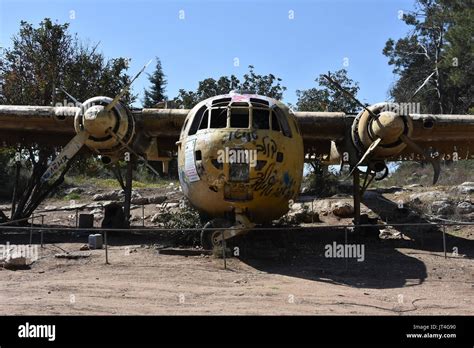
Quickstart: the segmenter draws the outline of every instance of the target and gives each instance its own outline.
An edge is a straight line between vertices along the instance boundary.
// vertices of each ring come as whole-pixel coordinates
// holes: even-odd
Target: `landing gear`
[[[124,192],[124,201],[123,206],[120,206],[120,213],[117,213],[118,209],[116,206],[112,207],[109,213],[110,218],[106,218],[106,213],[104,217],[102,224],[104,228],[104,223],[107,225],[114,224],[112,225],[117,226],[113,228],[130,228],[130,211],[131,205],[133,169],[135,163],[136,157],[131,153],[127,153],[129,154],[125,157],[127,164],[125,176],[125,181],[120,168],[117,164],[111,169],[113,173]],[[105,227],[111,227],[110,225]]]
[[[212,220],[205,224],[200,236],[201,242],[201,246],[206,250],[212,250],[216,247],[221,246],[223,232],[226,232],[221,228],[229,228],[232,226],[231,222],[225,219],[217,218]]]
[[[235,221],[232,222],[223,218],[217,218],[210,221],[205,225],[201,233],[201,244],[203,248],[209,250],[221,245],[222,237],[226,241],[237,236],[245,234],[251,230],[256,225],[249,220],[247,216],[240,211],[235,213]]]
[[[367,188],[370,183],[375,177],[375,171],[371,174],[368,168],[367,172],[363,173],[365,175],[364,182],[361,188],[360,183],[360,170],[356,167],[353,171],[353,185],[354,221],[353,219],[354,227],[354,231],[359,235],[371,236],[370,237],[378,240],[379,231],[377,227],[377,219],[371,218],[366,214],[361,214],[361,203],[362,197]],[[374,227],[366,227],[361,228],[360,225],[372,225],[373,223]],[[368,179],[369,175],[371,177]]]
[[[125,181],[124,200],[124,222],[125,228],[129,228],[130,226],[130,211],[131,205],[132,185],[133,181],[132,180],[134,160],[134,158],[131,153],[130,156],[128,163],[127,161],[127,168]]]
[[[354,219],[355,231],[358,232],[360,223],[360,214],[361,200],[360,179],[360,173],[358,168],[356,167],[353,171],[353,187]]]

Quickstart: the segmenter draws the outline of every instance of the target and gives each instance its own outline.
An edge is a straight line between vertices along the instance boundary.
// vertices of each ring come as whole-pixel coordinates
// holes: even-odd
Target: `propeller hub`
[[[406,145],[400,138],[404,135],[410,137],[413,129],[413,123],[411,118],[403,116],[389,110],[395,110],[395,104],[385,103],[379,103],[368,107],[372,112],[371,114],[366,110],[361,111],[354,120],[352,127],[352,139],[357,149],[363,154],[377,141],[377,143],[371,151],[371,158],[384,159],[399,155],[405,149]],[[377,115],[374,118],[373,114]]]
[[[373,135],[378,138],[382,138],[382,144],[388,144],[396,142],[400,136],[404,132],[405,126],[403,119],[397,114],[393,112],[389,111],[385,111],[380,113],[378,118],[372,120],[371,125],[371,130]]]
[[[87,132],[95,137],[103,137],[107,135],[107,130],[114,127],[116,122],[116,118],[114,117],[113,112],[109,112],[105,111],[103,105],[93,105],[86,110],[83,117],[83,124],[84,128]]]
[[[111,157],[117,157],[117,154],[124,150],[124,144],[130,144],[133,140],[135,136],[135,121],[133,116],[126,107],[120,103],[116,103],[109,111],[106,107],[112,102],[112,98],[100,96],[96,96],[85,101],[75,115],[74,126],[77,133],[85,132],[88,136],[85,145],[99,153]]]

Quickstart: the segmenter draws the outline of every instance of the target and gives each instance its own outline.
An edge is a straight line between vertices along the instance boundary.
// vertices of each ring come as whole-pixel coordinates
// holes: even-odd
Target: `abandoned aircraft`
[[[354,190],[355,225],[360,223],[360,196],[373,179],[380,180],[388,175],[387,161],[424,160],[432,163],[434,170],[434,183],[439,177],[439,159],[474,160],[474,117],[466,115],[436,115],[420,114],[391,103],[380,103],[368,107],[361,105],[362,111],[357,115],[350,115],[339,112],[294,112],[278,100],[255,94],[230,93],[203,100],[190,110],[178,109],[151,109],[131,110],[119,101],[124,92],[113,98],[98,96],[72,107],[26,106],[0,105],[0,142],[5,145],[36,143],[64,148],[37,181],[36,185],[45,185],[54,177],[82,150],[98,155],[105,164],[111,164],[127,156],[145,161],[162,161],[165,173],[173,154],[177,153],[179,179],[183,193],[207,221],[201,235],[202,246],[209,248],[235,236],[250,231],[255,225],[270,222],[284,215],[298,195],[302,179],[304,162],[319,160],[324,164],[349,165],[353,176]],[[130,160],[125,192],[124,215],[128,222],[131,194],[131,162]],[[338,88],[337,83],[327,76],[328,80]],[[361,186],[360,175],[365,179]],[[368,168],[362,172],[360,165]]]

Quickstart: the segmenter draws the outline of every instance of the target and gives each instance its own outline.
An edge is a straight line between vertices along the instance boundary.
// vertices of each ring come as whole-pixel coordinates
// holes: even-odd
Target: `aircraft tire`
[[[201,246],[206,250],[213,250],[214,247],[221,245],[221,242],[216,239],[220,232],[222,231],[215,228],[222,228],[229,227],[232,225],[230,221],[221,218],[217,218],[210,221],[204,225],[200,238],[201,242]]]

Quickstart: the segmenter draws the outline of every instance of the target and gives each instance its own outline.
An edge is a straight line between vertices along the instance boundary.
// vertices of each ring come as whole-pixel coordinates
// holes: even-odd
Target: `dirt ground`
[[[325,258],[324,245],[334,242],[344,243],[345,233],[331,229],[294,232],[291,251],[279,257],[257,256],[258,252],[227,260],[227,270],[223,266],[223,260],[197,252],[197,256],[165,255],[158,253],[159,242],[150,236],[110,237],[109,257],[110,265],[105,265],[105,250],[92,250],[87,258],[73,260],[54,258],[55,254],[66,251],[77,252],[88,238],[69,236],[66,244],[56,235],[45,234],[45,248],[40,250],[40,259],[27,270],[0,269],[0,315],[96,315],[119,314],[167,315],[230,314],[308,315],[327,314],[402,315],[419,314],[474,315],[474,270],[472,257],[474,253],[474,232],[471,227],[451,229],[447,239],[448,252],[456,246],[458,254],[448,253],[448,259],[444,258],[441,232],[437,231],[421,234],[404,231],[405,239],[383,240],[365,240],[365,262]],[[3,235],[1,243],[26,243],[25,236]],[[251,237],[239,242],[239,250],[255,251]],[[360,239],[349,233],[349,242],[356,242]],[[260,244],[270,238],[262,234]]]
[[[448,228],[446,242],[447,258],[444,257],[442,231],[434,228],[397,227],[393,238],[380,239],[373,235],[364,235],[348,232],[347,243],[364,245],[365,260],[329,258],[325,254],[325,247],[333,243],[344,244],[346,237],[344,231],[324,226],[331,224],[350,224],[352,219],[340,219],[330,214],[320,214],[321,222],[304,225],[315,229],[274,234],[256,231],[234,242],[240,253],[239,257],[227,258],[227,270],[222,259],[194,250],[194,256],[160,254],[160,249],[170,244],[166,237],[149,234],[109,235],[108,255],[110,264],[105,265],[105,250],[85,251],[91,256],[75,260],[55,258],[55,254],[66,252],[76,253],[87,241],[87,235],[44,233],[45,248],[39,248],[39,259],[28,269],[14,271],[0,268],[0,315],[87,315],[126,314],[161,315],[238,314],[275,314],[304,315],[324,314],[409,315],[413,314],[474,315],[474,226],[452,226]],[[428,222],[407,209],[397,209],[397,200],[410,198],[407,190],[406,197],[386,192],[383,196],[371,193],[364,198],[363,213],[373,213],[390,222]],[[52,225],[75,226],[75,210],[48,212],[44,223]],[[171,203],[177,204],[182,194],[171,185],[162,189],[142,189],[141,194],[165,194]],[[0,233],[0,244],[28,244],[28,234]],[[158,209],[158,205],[150,204],[145,207],[145,226],[152,226],[151,217]],[[61,207],[71,203],[60,199],[48,199],[39,209],[49,206]],[[132,211],[134,226],[141,226],[142,209],[138,205]],[[336,197],[335,200],[351,202],[351,197]],[[101,222],[97,218],[94,224],[97,228]],[[39,236],[34,235],[34,243],[39,242]],[[85,197],[78,202],[90,203]]]

